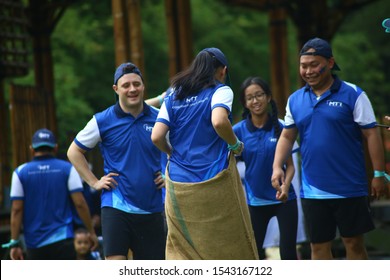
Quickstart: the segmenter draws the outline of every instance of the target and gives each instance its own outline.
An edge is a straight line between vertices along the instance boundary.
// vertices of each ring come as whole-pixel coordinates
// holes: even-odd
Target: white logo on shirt
[[[343,105],[343,103],[341,102],[328,100],[327,102],[328,106],[335,107],[342,107]]]
[[[188,103],[189,102],[195,102],[197,100],[197,96],[194,96],[186,98],[186,102]]]
[[[153,126],[147,125],[149,124],[144,124],[143,126],[146,131],[148,132],[152,132]]]
[[[271,142],[277,142],[277,138],[270,137],[269,140]]]
[[[47,170],[51,169],[50,168],[50,165],[38,165],[38,169],[42,171]]]

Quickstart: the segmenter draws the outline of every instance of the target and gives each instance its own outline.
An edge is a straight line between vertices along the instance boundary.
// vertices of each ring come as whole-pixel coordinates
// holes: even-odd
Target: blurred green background
[[[58,131],[62,149],[66,149],[69,143],[66,135],[71,135],[81,129],[93,114],[113,104],[114,100],[114,93],[111,88],[115,66],[114,40],[111,1],[86,1],[76,1],[66,9],[52,35],[52,41],[55,87],[55,94],[57,109]],[[270,81],[269,25],[267,13],[252,9],[226,5],[217,0],[192,0],[191,4],[194,54],[205,47],[214,46],[221,48],[228,57],[233,91],[237,92],[240,84],[247,76],[258,75]],[[366,91],[379,117],[390,113],[389,93],[390,87],[390,33],[386,33],[382,25],[383,20],[390,17],[390,4],[388,0],[376,1],[356,11],[351,11],[343,21],[332,42],[334,55],[342,70],[338,74],[340,78],[358,85]],[[164,2],[160,0],[141,0],[142,35],[145,58],[145,71],[147,96],[152,97],[164,91],[169,86],[168,44]],[[291,92],[301,86],[298,76],[298,62],[297,31],[292,23],[288,21],[288,37],[289,57],[288,61],[291,85]],[[22,78],[6,79],[6,83],[33,85],[35,80],[32,66],[29,74]],[[241,114],[239,102],[235,99],[233,112],[238,120]]]

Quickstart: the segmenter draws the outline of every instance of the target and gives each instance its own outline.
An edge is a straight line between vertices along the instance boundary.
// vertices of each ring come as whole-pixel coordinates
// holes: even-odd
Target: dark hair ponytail
[[[188,96],[192,95],[198,92],[203,89],[216,85],[216,82],[214,76],[217,68],[223,66],[213,55],[206,51],[201,51],[196,57],[192,63],[188,68],[174,76],[171,81],[171,87],[175,88],[175,99],[182,100]]]

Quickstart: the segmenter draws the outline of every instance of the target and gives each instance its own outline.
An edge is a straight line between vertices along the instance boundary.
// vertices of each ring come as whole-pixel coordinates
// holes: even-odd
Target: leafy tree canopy
[[[69,137],[81,129],[94,113],[102,110],[115,102],[114,93],[112,87],[115,64],[113,25],[111,10],[111,1],[99,1],[87,0],[77,2],[69,7],[61,19],[52,36],[52,40],[57,114],[60,137],[64,147],[69,146]],[[191,2],[194,55],[203,48],[213,46],[221,48],[229,60],[233,92],[237,92],[241,82],[248,76],[258,75],[270,81],[270,64],[268,14],[260,11],[224,5],[218,0],[197,0]],[[384,19],[390,17],[390,8],[387,0],[381,0],[351,13],[344,21],[332,42],[334,55],[342,70],[339,74],[340,78],[356,84],[365,90],[370,98],[377,114],[382,115],[390,113],[388,98],[390,90],[390,34],[385,32],[381,24]],[[141,5],[142,33],[145,58],[146,85],[148,97],[152,97],[164,91],[169,86],[168,43],[164,1],[156,0],[142,0]],[[288,21],[289,62],[290,68],[291,92],[299,87],[297,45],[295,27]],[[33,84],[33,76],[31,72],[27,77],[16,79],[15,83],[26,83]],[[241,115],[240,105],[236,98],[233,109],[237,117]]]

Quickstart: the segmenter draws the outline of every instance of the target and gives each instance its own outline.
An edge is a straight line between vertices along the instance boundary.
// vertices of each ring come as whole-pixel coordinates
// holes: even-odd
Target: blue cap
[[[211,54],[223,65],[227,67],[228,67],[228,62],[225,56],[221,50],[217,48],[213,47],[209,48],[206,48],[202,50],[202,52],[205,51]]]
[[[40,147],[45,146],[53,148],[56,146],[56,139],[53,133],[49,130],[45,128],[41,129],[40,129],[35,132],[32,138],[32,148],[35,149],[36,149]]]
[[[305,55],[318,55],[326,58],[330,58],[333,57],[332,49],[329,43],[326,41],[320,38],[313,38],[306,42],[302,48],[300,52],[300,56]],[[335,63],[333,69],[334,70],[341,70],[339,66]],[[314,52],[308,52],[309,48],[310,50],[311,48],[315,50]]]
[[[128,62],[124,63],[123,63],[119,66],[117,68],[114,75],[114,85],[116,85],[118,81],[123,75],[131,73],[134,73],[138,75],[143,79],[142,76],[141,72],[137,66],[132,63]]]
[[[215,57],[220,63],[228,68],[229,68],[228,62],[226,57],[223,52],[219,49],[214,47],[209,47],[211,48],[206,48],[201,51],[202,52],[204,51]],[[229,85],[230,85],[230,78],[229,71],[227,71],[226,84]]]

